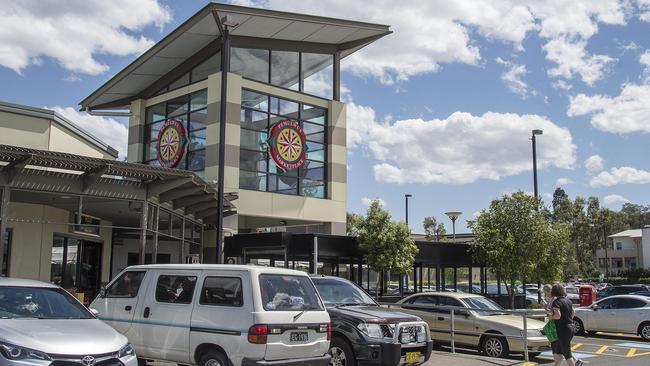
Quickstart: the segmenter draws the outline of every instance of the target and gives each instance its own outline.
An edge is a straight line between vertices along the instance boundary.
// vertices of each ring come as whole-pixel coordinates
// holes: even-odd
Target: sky
[[[236,4],[341,18],[389,25],[394,32],[342,61],[343,100],[347,103],[348,175],[348,212],[364,213],[371,199],[380,199],[396,221],[405,219],[404,194],[412,194],[409,204],[409,222],[413,232],[422,232],[422,218],[434,215],[451,229],[445,211],[462,211],[456,232],[467,232],[466,221],[475,218],[493,199],[519,190],[533,193],[531,130],[544,130],[537,140],[539,192],[547,206],[556,187],[561,187],[571,196],[597,196],[604,206],[617,210],[626,202],[650,205],[650,22],[650,0],[407,0],[398,2],[389,0],[360,1],[338,0],[237,0]],[[0,100],[54,109],[116,148],[122,157],[126,154],[127,131],[125,119],[89,116],[78,111],[79,102],[205,5],[206,1],[132,0],[48,0],[30,1],[8,0],[0,10]]]

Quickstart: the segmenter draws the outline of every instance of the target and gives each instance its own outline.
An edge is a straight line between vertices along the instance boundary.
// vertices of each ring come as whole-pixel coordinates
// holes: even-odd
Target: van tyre
[[[489,357],[497,358],[501,358],[506,357],[509,353],[507,341],[502,337],[489,335],[483,340],[481,348],[481,352],[485,355]]]
[[[650,322],[643,322],[639,327],[639,335],[646,341],[650,341]]]
[[[340,337],[333,337],[330,346],[329,352],[331,356],[330,365],[333,366],[356,366],[356,361],[354,353],[347,341]]]
[[[226,357],[223,353],[215,351],[208,351],[200,357],[199,366],[229,366],[229,364]]]

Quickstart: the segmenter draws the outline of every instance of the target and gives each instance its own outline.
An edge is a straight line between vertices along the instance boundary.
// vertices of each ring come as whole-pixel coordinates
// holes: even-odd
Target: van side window
[[[197,276],[173,275],[159,275],[156,288],[156,301],[162,303],[189,304],[192,302],[193,293],[196,285],[197,280]]]
[[[144,271],[130,271],[123,274],[106,290],[105,295],[106,298],[133,298],[137,296],[140,287],[144,277],[145,273]]]
[[[234,277],[207,277],[204,282],[200,299],[200,304],[203,305],[228,306],[239,307],[243,306],[242,282],[240,278]]]

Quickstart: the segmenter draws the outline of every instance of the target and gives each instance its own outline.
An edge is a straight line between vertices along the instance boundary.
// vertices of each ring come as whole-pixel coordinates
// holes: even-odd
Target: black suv
[[[332,336],[330,351],[332,357],[330,365],[337,366],[374,365],[386,366],[407,365],[420,365],[430,358],[433,343],[430,336],[428,325],[418,317],[393,309],[380,307],[362,288],[350,281],[336,277],[318,275],[311,277],[326,306],[332,322]]]
[[[606,298],[611,296],[618,295],[622,295],[631,294],[637,292],[642,292],[640,291],[646,292],[650,290],[648,286],[639,284],[635,285],[627,285],[609,286],[605,288],[597,293],[597,298],[598,300]]]

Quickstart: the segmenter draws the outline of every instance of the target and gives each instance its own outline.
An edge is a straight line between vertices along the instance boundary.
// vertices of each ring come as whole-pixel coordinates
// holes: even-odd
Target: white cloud
[[[561,77],[567,79],[573,78],[574,74],[578,74],[585,83],[590,86],[603,77],[607,66],[616,60],[606,55],[589,55],[586,49],[587,42],[583,40],[579,41],[572,40],[567,37],[560,37],[551,40],[542,47],[547,52],[547,59],[557,64],[557,66],[548,70],[548,74],[553,77]]]
[[[586,169],[588,173],[593,174],[594,174],[603,170],[605,162],[603,158],[598,155],[593,155],[586,159],[584,164]]]
[[[528,92],[527,85],[521,78],[528,73],[525,65],[518,64],[508,61],[502,59],[499,56],[496,60],[497,63],[504,65],[506,69],[501,76],[501,80],[505,82],[509,89],[513,92],[517,94],[524,100],[527,96]]]
[[[568,185],[576,183],[571,179],[569,178],[561,177],[563,178],[558,178],[555,185],[559,187]]]
[[[646,22],[650,22],[650,0],[637,0],[637,3],[640,11],[639,18],[641,20]]]
[[[365,206],[370,206],[373,200],[378,200],[380,204],[382,207],[386,207],[387,206],[386,202],[382,199],[378,197],[374,198],[363,197],[361,200],[362,204]]]
[[[54,107],[45,107],[58,113],[71,121],[81,128],[117,150],[120,158],[126,157],[128,140],[128,129],[126,125],[112,118],[90,115],[84,112],[80,112],[71,107],[64,107],[56,106]]]
[[[611,194],[613,195],[608,195],[603,198],[604,205],[611,208],[614,206],[618,206],[624,203],[626,203],[630,202],[628,199],[620,195],[616,194]]]
[[[603,95],[588,96],[584,94],[579,94],[570,98],[570,105],[567,112],[568,116],[572,117],[584,115],[591,115],[591,124],[596,128],[602,131],[621,134],[639,132],[646,133],[650,133],[650,124],[647,117],[650,116],[650,84],[646,85],[624,84],[619,95],[615,97],[611,97]]]
[[[156,0],[142,0],[135,2],[128,0],[69,0],[64,2],[52,0],[26,1],[13,0],[3,2],[0,12],[0,65],[21,73],[28,65],[40,64],[43,57],[51,57],[66,69],[74,72],[93,75],[103,74],[109,68],[94,57],[100,54],[123,56],[141,53],[153,45],[153,41],[142,36],[132,34],[151,24],[161,27],[172,19],[170,11]]]
[[[640,57],[640,62],[644,67],[644,77],[646,82],[650,82],[650,49],[647,49]]]
[[[650,183],[650,172],[648,171],[638,169],[631,167],[621,167],[617,168],[613,168],[609,171],[604,171],[591,178],[590,185],[595,188],[602,187],[609,187],[621,184],[646,184]]]
[[[498,179],[531,170],[530,144],[529,137],[531,129],[544,129],[544,136],[538,140],[538,162],[541,169],[551,166],[570,169],[575,166],[575,147],[568,129],[560,127],[544,117],[536,115],[524,115],[488,112],[480,116],[457,111],[445,119],[434,119],[426,121],[421,119],[399,120],[393,123],[386,121],[378,121],[372,108],[351,103],[348,107],[348,145],[350,149],[362,148],[368,151],[379,163],[374,166],[375,178],[379,181],[397,183],[442,183],[461,184],[473,182],[479,179]]]

